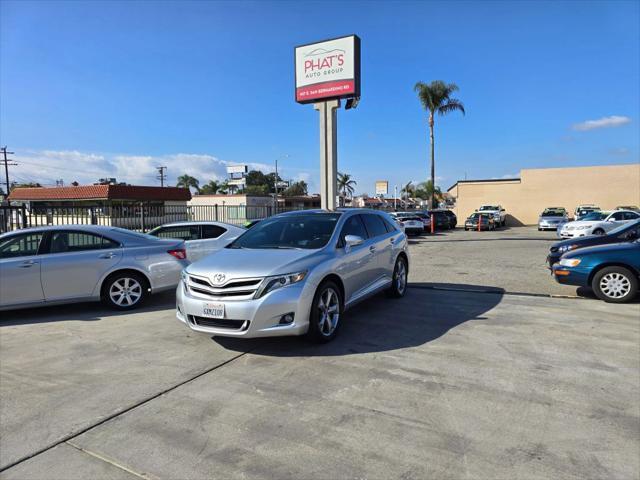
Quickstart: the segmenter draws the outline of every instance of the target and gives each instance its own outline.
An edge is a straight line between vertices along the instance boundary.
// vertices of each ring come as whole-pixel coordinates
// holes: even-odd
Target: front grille
[[[246,320],[218,319],[209,318],[192,315],[188,315],[189,322],[196,326],[198,326],[227,329],[243,331],[248,329],[250,321]]]
[[[189,293],[194,297],[203,299],[240,300],[252,299],[264,279],[261,278],[232,279],[221,285],[214,286],[212,282],[207,278],[202,276],[187,275],[185,285]]]

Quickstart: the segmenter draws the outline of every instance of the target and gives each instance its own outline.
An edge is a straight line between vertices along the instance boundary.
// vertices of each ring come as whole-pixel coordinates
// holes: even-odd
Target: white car
[[[210,221],[203,221],[201,222],[181,222],[165,224],[156,228],[147,233],[151,235],[162,238],[180,239],[184,240],[187,251],[187,257],[191,263],[226,246],[245,232],[246,228],[220,222]]]
[[[493,215],[496,226],[506,226],[506,210],[500,205],[483,205],[476,211],[478,212],[491,214]]]
[[[614,212],[602,211],[594,211],[586,215],[580,220],[567,223],[562,226],[560,230],[560,238],[573,238],[594,235],[602,235],[611,230],[628,222],[635,220],[640,219],[640,213],[628,210],[619,210]]]

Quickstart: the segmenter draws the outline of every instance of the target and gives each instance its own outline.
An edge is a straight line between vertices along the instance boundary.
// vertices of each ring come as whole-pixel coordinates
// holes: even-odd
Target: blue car
[[[640,274],[640,239],[631,242],[597,246],[584,248],[564,254],[558,263],[553,266],[553,273],[556,280],[561,284],[591,287],[598,298],[610,303],[623,303],[631,301],[638,293]]]

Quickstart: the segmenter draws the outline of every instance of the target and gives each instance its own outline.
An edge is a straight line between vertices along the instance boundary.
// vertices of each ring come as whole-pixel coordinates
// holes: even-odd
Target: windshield
[[[479,211],[488,211],[499,210],[499,207],[497,206],[490,206],[486,205],[480,207]]]
[[[317,213],[315,214],[306,214],[286,215],[263,220],[230,244],[227,248],[270,249],[318,249],[324,247],[331,237],[341,213]]]
[[[556,216],[564,216],[566,210],[562,209],[545,209],[542,214],[543,217],[547,216],[551,217]]]
[[[580,219],[582,221],[597,221],[602,220],[607,217],[608,213],[604,212],[594,211],[590,213],[589,213]]]

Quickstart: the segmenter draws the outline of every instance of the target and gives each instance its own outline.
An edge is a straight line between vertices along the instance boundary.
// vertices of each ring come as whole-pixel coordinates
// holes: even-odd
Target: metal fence
[[[76,206],[52,207],[0,206],[0,233],[18,229],[41,226],[78,224],[114,226],[144,232],[163,224],[181,221],[217,221],[239,225],[251,220],[265,218],[284,211],[299,210],[301,208],[286,208],[270,206],[186,205],[153,205],[141,203],[139,204],[122,206],[118,205],[102,207],[80,207]]]

